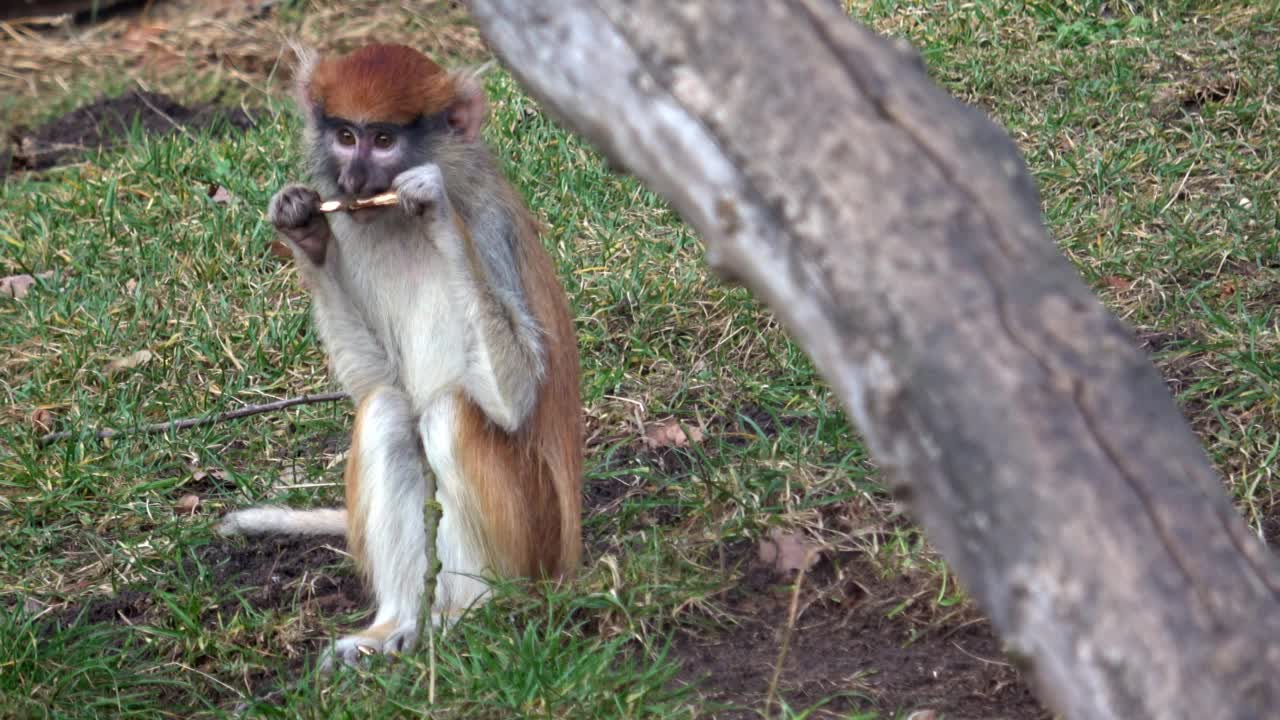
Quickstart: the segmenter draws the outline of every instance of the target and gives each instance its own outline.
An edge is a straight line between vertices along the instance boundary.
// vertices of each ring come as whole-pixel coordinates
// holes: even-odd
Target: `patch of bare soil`
[[[345,546],[341,538],[276,538],[258,538],[249,543],[230,540],[213,542],[197,551],[198,563],[212,578],[214,586],[231,590],[239,596],[232,604],[244,602],[255,608],[328,617],[369,607],[369,600],[361,582],[352,572],[349,561],[339,551]],[[124,589],[117,594],[62,608],[45,623],[46,630],[73,625],[113,624],[128,625],[156,622],[168,611],[155,600],[156,587]],[[306,663],[314,659],[319,644],[310,647],[276,648],[288,661],[270,671],[250,670],[237,679],[256,697],[269,699],[294,680]],[[159,699],[177,708],[198,704],[183,687],[158,686]],[[198,618],[204,626],[216,626],[225,606],[209,606]],[[195,559],[183,562],[185,575],[192,576],[199,572]],[[220,691],[227,686],[219,684],[209,687],[215,701],[228,700]],[[129,642],[128,636],[121,636],[121,642]]]
[[[1157,354],[1172,352],[1179,350],[1202,339],[1199,334],[1190,329],[1175,328],[1171,330],[1147,330],[1135,332],[1135,339],[1139,347],[1148,353]]]
[[[349,564],[340,551],[345,546],[341,538],[257,538],[252,544],[230,540],[211,543],[198,551],[199,562],[212,577],[214,585],[236,590],[253,608],[295,611],[301,606],[326,615],[353,611],[368,605],[368,598],[360,581],[349,569]],[[145,620],[155,607],[154,587],[124,589],[114,595],[64,607],[52,619],[63,626],[79,622],[87,624],[114,623],[134,624]],[[183,564],[187,574],[194,575],[197,571],[193,561],[187,559]],[[212,606],[201,619],[208,620],[220,610]]]
[[[124,141],[134,126],[147,135],[210,129],[215,132],[231,130],[243,131],[255,125],[256,118],[240,108],[224,108],[212,103],[187,107],[165,95],[137,90],[133,90],[115,98],[101,98],[67,113],[38,128],[18,128],[9,132],[0,151],[0,179],[10,172],[41,170],[76,159],[93,150],[112,147]]]
[[[883,579],[860,552],[827,554],[807,573],[798,602],[799,611],[779,680],[777,695],[796,711],[828,700],[809,717],[845,717],[851,712],[933,709],[949,718],[999,718],[1010,720],[1050,718],[1004,656],[997,638],[975,611],[963,611],[933,623],[919,611],[892,612],[908,598],[922,598],[919,582],[906,577]],[[758,560],[750,546],[725,548],[728,558],[743,558],[740,581],[722,600],[731,618],[710,631],[685,626],[675,637],[672,653],[681,666],[677,681],[695,685],[705,701],[708,718],[760,718],[788,623],[792,581]],[[615,447],[604,465],[615,473],[588,483],[584,506],[590,516],[609,515],[625,504],[644,497],[651,523],[679,523],[680,507],[663,503],[663,492],[653,478],[676,479],[698,461],[686,448],[650,448],[638,440]],[[740,412],[755,426],[716,427],[712,432],[730,436],[727,445],[737,445],[733,433],[775,435],[783,428],[813,422],[807,418],[776,418],[748,407]],[[607,526],[586,538],[588,546],[601,553],[609,545],[614,528]],[[616,472],[637,465],[653,470],[647,474]],[[712,445],[701,449],[714,455]]]
[[[646,510],[633,518],[629,529],[655,525],[669,526],[679,523],[685,514],[672,489],[664,486],[689,475],[696,461],[689,449],[668,447],[648,448],[640,441],[616,448],[604,463],[603,471],[610,472],[608,476],[584,483],[583,511],[590,517],[615,513],[625,502],[635,502],[642,497]],[[616,533],[616,526],[599,527],[594,533],[588,527],[584,539],[588,547],[602,548],[606,546]],[[625,469],[649,468],[653,473],[629,472]],[[653,478],[664,478],[663,483],[655,482]]]
[[[288,538],[257,538],[252,544],[229,540],[210,543],[198,551],[198,565],[212,576],[215,586],[235,591],[239,597],[232,604],[244,602],[257,609],[270,609],[292,614],[299,612],[326,616],[349,612],[370,606],[364,588],[341,553],[342,539]],[[41,622],[43,633],[74,625],[113,625],[128,626],[161,622],[168,609],[156,600],[156,590],[174,591],[174,587],[131,587],[111,595],[64,607]],[[316,647],[277,648],[288,661],[270,671],[250,670],[237,679],[257,697],[270,698],[288,684],[316,654]],[[201,704],[197,700],[225,701],[230,698],[221,691],[229,686],[219,683],[208,687],[213,696],[200,699],[188,696],[191,689],[166,685],[157,685],[158,699],[176,708]],[[218,626],[218,616],[225,608],[212,605],[203,611],[198,619],[204,626]],[[196,561],[187,558],[182,575],[193,576],[199,572]],[[121,645],[132,642],[130,635],[119,635]]]
[[[1000,718],[1010,720],[1037,720],[1050,718],[1004,656],[988,624],[975,618],[932,627],[912,621],[900,614],[890,617],[895,606],[914,594],[909,579],[884,580],[857,554],[844,554],[822,560],[805,579],[797,606],[799,610],[778,684],[777,695],[797,711],[830,699],[809,717],[845,717],[849,712],[933,710],[950,719]],[[711,718],[758,718],[764,704],[788,622],[791,591],[790,580],[779,577],[772,568],[753,560],[747,562],[741,583],[726,597],[733,623],[714,632],[683,632],[676,640],[672,653],[682,664],[679,681],[696,684],[706,701],[725,709],[708,711]]]
[[[245,543],[230,541],[213,543],[201,549],[200,562],[211,572],[215,587],[232,589],[257,609],[271,608],[289,614],[301,613],[327,617],[371,607],[366,590],[342,552],[346,543],[340,538],[299,538],[277,537]],[[308,662],[314,662],[319,646],[314,642],[310,647],[283,649],[289,660],[285,666],[268,671],[254,671],[243,678],[254,699],[269,702],[293,681]],[[218,610],[210,610],[201,621],[212,624],[212,614]]]
[[[1261,527],[1262,538],[1273,551],[1277,551],[1280,546],[1280,505],[1269,507],[1269,512],[1262,518]]]
[[[626,500],[644,496],[649,510],[641,520],[661,525],[674,525],[684,518],[684,510],[665,489],[650,480],[655,477],[665,478],[667,482],[677,482],[693,473],[700,461],[699,454],[713,460],[720,452],[714,442],[700,442],[698,449],[647,442],[639,435],[611,449],[601,468],[610,475],[587,483],[584,489],[584,510],[591,516],[606,514],[615,510]],[[784,430],[812,431],[818,426],[814,418],[794,415],[775,415],[758,405],[746,405],[708,424],[707,436],[721,440],[725,446],[732,448],[748,445],[759,434],[772,439]],[[603,455],[609,442],[627,438],[616,434],[588,442],[588,453]],[[629,468],[645,468],[651,471],[647,474],[622,472]],[[599,538],[586,537],[588,546],[597,546]],[[603,533],[612,534],[614,528],[604,528]]]
[[[1228,102],[1234,98],[1241,89],[1241,79],[1233,74],[1212,69],[1204,69],[1158,90],[1153,97],[1151,103],[1151,111],[1153,115],[1167,123],[1174,123],[1181,119],[1200,114],[1206,106]]]
[[[154,599],[149,591],[131,589],[121,591],[115,595],[65,607],[51,617],[52,625],[45,624],[51,630],[53,625],[69,626],[79,622],[85,624],[96,624],[109,623],[132,624],[145,621],[148,614],[155,606]]]
[[[1175,398],[1205,378],[1215,375],[1217,371],[1209,365],[1211,355],[1203,350],[1190,349],[1203,341],[1203,336],[1191,328],[1175,328],[1168,331],[1147,330],[1136,333],[1135,337],[1140,348],[1152,355],[1153,362],[1163,379],[1171,395]],[[1178,406],[1197,433],[1204,437],[1209,431],[1212,421],[1210,402],[1218,391],[1214,390],[1179,399]]]
[[[368,604],[368,598],[359,580],[349,569],[349,564],[340,551],[345,546],[342,538],[292,538],[280,537],[244,543],[231,541],[211,543],[200,550],[201,563],[212,573],[214,586],[237,589],[255,608],[294,611],[301,605],[326,615],[353,611]]]

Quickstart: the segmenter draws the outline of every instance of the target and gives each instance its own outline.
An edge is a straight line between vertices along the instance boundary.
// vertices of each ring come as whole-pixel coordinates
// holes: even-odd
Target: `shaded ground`
[[[1007,661],[987,623],[974,618],[923,629],[892,610],[915,591],[906,577],[885,581],[857,555],[843,554],[823,560],[806,578],[797,602],[798,612],[779,679],[777,695],[794,709],[808,708],[831,697],[813,717],[845,717],[848,712],[877,710],[889,714],[899,711],[932,709],[950,718],[1007,718],[1011,720],[1049,718]],[[748,561],[741,583],[727,594],[734,625],[719,632],[681,634],[674,653],[683,663],[682,681],[700,683],[708,700],[739,707],[718,712],[718,718],[755,718],[764,704],[788,622],[792,584],[755,560]]]
[[[805,579],[799,599],[799,611],[778,686],[778,696],[797,709],[830,699],[813,717],[837,717],[836,713],[933,709],[950,718],[1040,719],[1048,717],[1004,658],[987,624],[967,614],[951,623],[926,628],[893,610],[916,591],[907,577],[884,580],[856,553],[824,557]],[[726,593],[723,605],[731,615],[709,630],[687,626],[677,632],[672,653],[682,666],[678,681],[697,685],[708,706],[709,718],[757,718],[771,681],[788,619],[791,583],[755,559],[753,547],[728,548],[729,555],[743,560],[737,585]],[[368,609],[370,600],[341,553],[341,538],[213,542],[198,551],[199,562],[184,562],[185,573],[209,572],[213,582],[256,610],[273,610],[288,614],[330,616]],[[136,624],[156,621],[150,614],[169,612],[152,597],[157,588],[132,588],[114,596],[62,609],[50,621],[59,624]],[[272,648],[288,660],[273,673],[256,673],[246,679],[256,697],[268,695],[314,659],[324,638],[308,638],[298,647]],[[230,607],[210,607],[199,619],[206,628],[217,628]]]
[[[369,599],[360,582],[350,570],[341,551],[345,545],[341,538],[322,539],[306,538],[266,538],[249,543],[236,539],[213,543],[198,550],[199,563],[183,562],[184,573],[209,572],[216,585],[236,595],[256,610],[278,610],[291,613],[310,612],[333,614],[358,610],[368,606]],[[123,590],[115,595],[63,608],[51,620],[60,625],[106,623],[133,624],[146,621],[153,610],[168,612],[154,603],[154,592],[168,588],[140,587]],[[221,608],[212,605],[199,619],[211,627]]]
[[[907,598],[929,606],[933,599],[921,599],[922,578],[882,577],[862,552],[825,551],[802,583],[796,620],[778,683],[777,696],[797,710],[824,703],[811,717],[844,717],[851,712],[881,711],[891,718],[896,711],[932,709],[951,719],[1000,717],[1014,720],[1050,718],[1004,655],[988,623],[970,609],[935,622],[910,608]],[[704,629],[688,625],[677,632],[671,653],[682,665],[678,681],[697,685],[715,718],[756,718],[763,709],[787,627],[794,578],[761,561],[751,543],[738,543],[723,549],[726,567],[736,567],[735,582],[716,605],[729,614]],[[584,510],[590,515],[614,513],[624,502],[645,498],[647,520],[660,525],[677,525],[683,516],[680,508],[664,503],[651,474],[649,481],[637,475],[621,474],[588,483]],[[690,454],[676,448],[648,448],[640,442],[615,449],[609,467],[644,465],[668,478],[690,468]],[[738,412],[771,437],[777,422],[746,407]],[[587,536],[597,555],[609,548],[610,538]],[[777,423],[804,426],[806,419],[781,418]]]
[[[101,19],[115,13],[127,12],[149,3],[144,0],[16,0],[0,6],[0,20],[28,19],[69,14],[73,16],[73,21],[79,23],[94,19]]]
[[[242,603],[257,611],[273,611],[292,616],[321,615],[327,617],[371,608],[369,597],[342,552],[345,544],[341,538],[313,539],[266,538],[247,543],[237,538],[212,543],[198,550],[197,561],[182,562],[182,575],[210,574],[225,601],[205,607],[197,618],[203,628],[217,635]],[[58,627],[115,625],[119,626],[150,625],[163,627],[172,610],[156,599],[160,592],[176,593],[179,588],[150,586],[125,589],[114,595],[63,608],[43,621],[44,632],[51,633]],[[256,667],[225,679],[240,685],[254,698],[269,698],[292,685],[309,664],[315,661],[328,637],[302,637],[294,645],[277,634],[255,641],[269,645],[272,655],[281,660],[266,668]],[[236,696],[224,681],[208,685],[202,697],[192,697],[190,688],[157,683],[152,689],[162,707],[196,707],[208,702],[225,708]],[[117,636],[121,653],[137,638],[126,634]],[[222,675],[226,668],[210,667],[203,672]]]
[[[809,717],[842,717],[854,711],[886,713],[930,709],[950,718],[1040,719],[1049,717],[1005,659],[987,623],[970,610],[933,622],[907,600],[920,597],[921,580],[905,576],[884,578],[861,552],[825,552],[805,577],[776,695],[795,709],[822,706]],[[682,665],[676,681],[697,685],[709,718],[756,718],[764,705],[788,625],[793,578],[758,559],[755,546],[742,542],[723,548],[727,567],[736,567],[733,584],[716,602],[726,615],[709,624],[690,619],[676,631],[671,654]],[[235,600],[205,609],[198,621],[211,632],[218,632],[239,602],[258,611],[327,618],[370,610],[370,600],[344,555],[342,538],[304,539],[269,538],[252,542],[235,539],[211,541],[183,563],[176,579],[203,574]],[[160,624],[168,610],[154,595],[174,588],[139,587],[123,590],[116,595],[60,610],[50,621],[57,624]],[[326,637],[298,637],[293,645],[278,646],[280,637],[256,638],[283,661],[269,671],[255,670],[241,680],[250,694],[263,699],[287,686],[317,655]],[[653,491],[636,477],[623,475],[590,482],[586,490],[587,513],[611,515],[627,500]],[[648,448],[639,443],[621,448],[616,462],[666,468],[664,478],[688,468],[688,454],[671,448]],[[664,525],[683,519],[679,508],[658,504],[651,520]],[[596,556],[609,541],[601,537],[587,540]]]
[[[370,601],[360,581],[355,577],[341,552],[346,546],[341,538],[311,539],[274,538],[246,543],[233,540],[209,545],[201,550],[201,561],[212,574],[217,585],[238,591],[255,608],[297,611],[302,603],[306,610],[329,614],[348,612],[367,606]]]
[[[9,132],[0,151],[0,180],[9,172],[44,169],[75,160],[94,150],[112,147],[127,140],[134,127],[146,134],[179,132],[243,130],[253,126],[255,118],[240,108],[225,108],[210,104],[187,107],[164,95],[133,89],[115,98],[102,98],[80,107],[37,128],[18,128]]]

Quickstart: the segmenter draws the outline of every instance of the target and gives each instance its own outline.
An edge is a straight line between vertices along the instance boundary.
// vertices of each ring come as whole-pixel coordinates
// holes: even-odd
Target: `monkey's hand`
[[[296,258],[299,251],[311,262],[317,266],[323,265],[328,245],[332,237],[327,218],[318,210],[321,200],[320,195],[310,188],[300,184],[289,184],[276,193],[269,205],[268,218],[276,228],[294,247]]]
[[[427,163],[401,172],[393,181],[393,187],[399,196],[401,206],[406,213],[415,217],[427,217],[433,219],[447,211],[447,201],[444,180],[439,166],[433,163]]]

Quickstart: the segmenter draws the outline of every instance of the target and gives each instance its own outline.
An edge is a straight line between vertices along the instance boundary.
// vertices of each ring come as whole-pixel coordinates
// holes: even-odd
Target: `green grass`
[[[289,264],[272,256],[263,207],[276,188],[297,177],[294,116],[278,99],[257,96],[273,117],[247,134],[133,137],[116,151],[0,185],[0,275],[53,270],[57,275],[23,299],[0,302],[0,717],[218,717],[254,690],[280,689],[254,710],[270,717],[404,717],[423,712],[429,670],[426,652],[324,682],[309,671],[322,640],[362,624],[368,606],[326,608],[318,601],[352,573],[339,554],[318,555],[314,573],[287,582],[265,603],[217,564],[246,545],[215,538],[209,522],[226,509],[269,499],[301,506],[336,504],[349,408],[324,403],[176,433],[36,445],[32,412],[48,410],[58,429],[88,431],[200,415],[332,388],[307,315],[308,303]],[[692,628],[714,633],[735,626],[723,593],[737,582],[734,565],[771,526],[801,528],[877,568],[886,618],[904,618],[916,638],[968,616],[954,579],[912,526],[895,516],[853,431],[809,363],[754,299],[707,276],[698,241],[668,207],[547,119],[504,73],[495,72],[490,139],[537,216],[577,315],[589,436],[587,483],[613,489],[587,516],[588,563],[579,581],[537,597],[514,588],[472,616],[436,648],[437,717],[693,717],[713,705],[672,679],[680,664],[667,652],[674,637]],[[1040,184],[1046,219],[1064,251],[1115,311],[1151,339],[1159,363],[1253,528],[1276,537],[1279,367],[1273,309],[1280,281],[1279,159],[1280,9],[1261,3],[1114,3],[1107,18],[1091,3],[985,1],[967,2],[849,2],[853,15],[921,46],[933,77],[1010,128]],[[705,429],[706,441],[686,449],[642,453],[640,425],[668,418]],[[76,86],[21,116],[48,116],[93,90]],[[782,717],[826,717],[818,700],[788,699]],[[109,373],[110,360],[143,350],[153,357],[140,367]],[[194,517],[174,511],[188,492],[202,498]],[[210,186],[225,186],[234,200],[221,206],[208,197]],[[904,717],[906,707],[847,717]]]

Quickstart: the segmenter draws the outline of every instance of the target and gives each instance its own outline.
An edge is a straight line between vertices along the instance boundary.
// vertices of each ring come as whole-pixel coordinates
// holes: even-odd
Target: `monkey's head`
[[[485,95],[477,77],[462,72],[448,72],[417,50],[396,44],[373,44],[341,56],[317,58],[301,48],[297,80],[297,99],[306,121],[306,142],[310,149],[313,179],[325,195],[337,194],[344,199],[368,197],[389,190],[394,178],[402,171],[432,160],[446,143],[476,144],[486,113]]]

